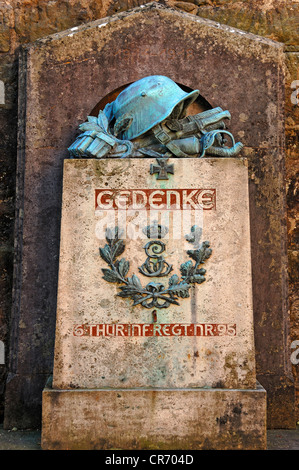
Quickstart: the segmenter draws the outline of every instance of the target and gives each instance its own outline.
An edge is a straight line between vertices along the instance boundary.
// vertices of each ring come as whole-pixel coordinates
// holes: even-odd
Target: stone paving
[[[268,450],[299,450],[299,425],[295,430],[269,430],[267,434],[268,434],[267,443],[268,441]]]
[[[23,431],[14,429],[12,430],[3,430],[2,424],[0,427],[0,450],[41,450],[40,442],[41,440],[41,435],[40,430],[29,430]],[[299,450],[299,424],[295,430],[268,430],[268,450]]]

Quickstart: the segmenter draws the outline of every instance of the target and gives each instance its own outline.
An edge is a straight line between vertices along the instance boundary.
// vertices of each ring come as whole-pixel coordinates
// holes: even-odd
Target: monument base
[[[149,449],[172,450],[238,449],[257,450],[266,449],[266,392],[258,382],[256,389],[243,390],[239,389],[86,389],[65,390],[52,389],[50,384],[46,386],[43,392],[42,442],[42,449],[53,450]]]

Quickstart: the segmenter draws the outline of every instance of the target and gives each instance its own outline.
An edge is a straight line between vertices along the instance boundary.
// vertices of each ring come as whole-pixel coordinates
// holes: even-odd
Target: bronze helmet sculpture
[[[226,130],[224,119],[230,119],[230,111],[224,111],[219,107],[207,110],[191,116],[186,116],[187,107],[199,97],[198,89],[187,93],[171,79],[161,75],[153,75],[141,79],[127,86],[117,97],[114,101],[110,102],[99,112],[98,116],[88,116],[88,121],[78,126],[82,132],[68,149],[71,157],[79,158],[86,157],[90,158],[117,157],[140,157],[145,156],[158,157],[169,156],[186,157],[193,156],[202,157],[206,155],[221,157],[227,157],[236,156],[244,146],[241,142],[235,143],[233,135]],[[227,147],[225,135],[230,137],[232,143],[232,147]]]
[[[184,117],[183,111],[198,97],[199,91],[195,90],[190,93],[183,91],[174,81],[167,77],[159,75],[156,75],[143,78],[133,83],[123,90],[117,97],[113,103],[112,114],[115,119],[114,130],[114,135],[123,140],[131,140],[139,137],[170,116],[173,111],[178,105],[182,104],[182,110],[176,118]]]

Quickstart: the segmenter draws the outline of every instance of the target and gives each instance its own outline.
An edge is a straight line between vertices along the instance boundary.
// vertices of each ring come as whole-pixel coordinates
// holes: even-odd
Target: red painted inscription
[[[226,335],[231,336],[236,336],[236,324],[209,324],[205,323],[193,324],[182,324],[178,323],[172,324],[164,324],[152,323],[150,324],[78,324],[74,325],[73,332],[73,336],[89,336],[93,337],[108,336],[121,336],[125,337],[140,336],[222,336]]]
[[[130,189],[125,190],[113,189],[95,189],[95,209],[98,210],[158,210],[174,210],[191,209],[211,210],[216,208],[216,189],[194,189]]]

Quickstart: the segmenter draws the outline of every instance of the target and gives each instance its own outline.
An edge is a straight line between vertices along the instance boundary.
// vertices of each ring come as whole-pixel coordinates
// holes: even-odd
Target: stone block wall
[[[0,364],[0,423],[3,417],[4,394],[9,348],[10,328],[11,294],[13,271],[13,241],[17,138],[18,86],[18,53],[21,46],[37,39],[78,25],[133,8],[147,2],[143,0],[7,0],[0,2],[0,161],[1,168],[0,180],[0,339],[5,345],[5,364]],[[284,43],[287,70],[286,81],[286,120],[285,124],[286,136],[286,182],[285,187],[287,198],[288,220],[289,273],[290,343],[299,339],[299,306],[298,289],[299,279],[298,264],[299,255],[298,240],[299,236],[297,223],[298,213],[298,183],[299,161],[298,139],[299,115],[299,57],[298,25],[299,7],[298,1],[282,0],[195,0],[191,2],[166,0],[163,3],[181,10]],[[299,420],[299,365],[292,364],[297,390],[297,416]],[[292,351],[287,349],[286,356],[290,356]],[[246,82],[239,85],[246,90]],[[31,341],[39,341],[38,334]]]

